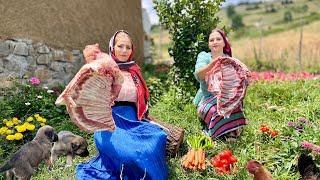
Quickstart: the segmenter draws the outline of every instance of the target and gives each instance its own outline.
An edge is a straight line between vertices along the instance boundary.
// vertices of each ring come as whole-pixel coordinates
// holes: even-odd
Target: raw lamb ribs
[[[62,94],[57,99],[55,103],[57,105],[65,105],[72,121],[80,128],[88,132],[93,132],[97,130],[104,130],[113,131],[115,128],[115,123],[112,116],[112,111],[111,107],[113,104],[120,91],[123,78],[117,64],[107,56],[104,56],[100,58],[84,65],[66,87]]]
[[[217,97],[217,110],[218,114],[227,118],[229,117],[233,110],[240,106],[245,95],[248,84],[248,79],[250,76],[250,72],[246,66],[243,63],[236,59],[231,57],[221,57],[216,60],[214,66],[211,71],[207,72],[206,77],[205,75],[205,80],[208,85],[208,91],[214,93]]]

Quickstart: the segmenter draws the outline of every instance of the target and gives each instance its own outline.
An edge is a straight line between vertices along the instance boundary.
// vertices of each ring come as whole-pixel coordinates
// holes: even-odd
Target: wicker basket
[[[150,122],[159,126],[166,131],[167,135],[166,150],[166,154],[168,157],[172,157],[176,156],[177,153],[181,144],[182,144],[184,135],[184,129],[168,123],[162,122],[158,120],[153,117],[150,117],[148,118],[152,121]]]

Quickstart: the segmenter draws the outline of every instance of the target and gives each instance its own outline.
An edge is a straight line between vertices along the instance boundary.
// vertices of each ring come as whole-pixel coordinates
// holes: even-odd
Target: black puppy
[[[312,157],[305,154],[301,154],[298,160],[298,168],[300,173],[302,177],[302,180],[320,180],[319,168],[317,167],[312,158]]]

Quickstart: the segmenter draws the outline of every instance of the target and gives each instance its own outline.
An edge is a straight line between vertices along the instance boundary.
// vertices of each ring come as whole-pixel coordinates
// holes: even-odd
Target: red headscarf
[[[224,48],[223,49],[223,53],[229,55],[231,57],[232,57],[232,53],[231,46],[228,40],[224,31],[220,29],[215,29],[211,31],[214,32],[218,32],[222,37],[225,44]]]
[[[131,38],[128,32],[123,30],[119,30],[112,36],[109,42],[109,53],[111,58],[116,62],[120,69],[126,71],[130,73],[133,80],[137,89],[137,100],[136,104],[137,108],[137,115],[139,120],[141,120],[146,114],[148,107],[149,96],[149,91],[146,84],[145,80],[143,78],[140,67],[137,65],[133,59],[134,51],[134,46]],[[117,57],[115,55],[114,48],[116,36],[121,32],[122,32],[126,34],[130,37],[132,45],[132,52],[130,56],[129,57],[127,62],[123,62],[119,61]]]

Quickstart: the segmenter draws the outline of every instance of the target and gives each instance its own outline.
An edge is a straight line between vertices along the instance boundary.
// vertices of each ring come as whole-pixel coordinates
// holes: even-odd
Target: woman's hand
[[[101,53],[101,51],[99,47],[99,44],[97,43],[93,45],[87,45],[83,51],[83,54],[86,61],[88,63],[93,60],[96,59],[96,55],[99,53]]]
[[[197,72],[197,76],[200,77],[198,78],[202,80],[206,78],[205,77],[206,73],[210,71],[214,66],[216,62],[221,56],[214,58],[212,58],[209,64],[198,70],[200,71]]]

